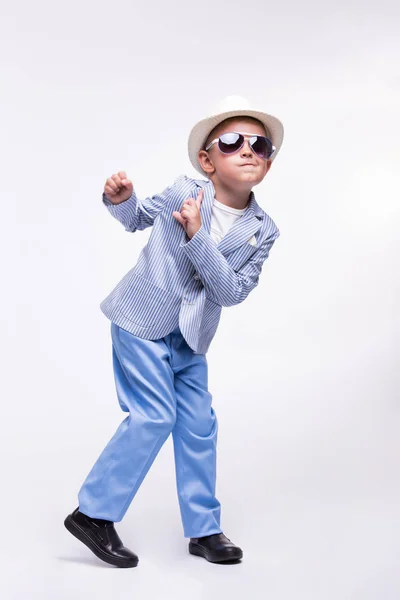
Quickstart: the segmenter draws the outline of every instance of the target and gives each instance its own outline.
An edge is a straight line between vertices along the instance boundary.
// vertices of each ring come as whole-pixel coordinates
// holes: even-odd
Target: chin
[[[254,173],[245,173],[238,179],[242,182],[246,183],[250,183],[253,185],[255,185],[261,181],[260,175],[258,175]]]

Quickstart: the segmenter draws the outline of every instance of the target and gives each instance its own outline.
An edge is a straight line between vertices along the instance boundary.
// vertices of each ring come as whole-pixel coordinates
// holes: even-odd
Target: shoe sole
[[[204,558],[210,562],[217,563],[232,563],[237,561],[243,558],[243,551],[237,552],[237,556],[221,557],[216,557],[211,554],[198,545],[191,542],[189,542],[189,553],[194,555],[199,556]]]
[[[96,545],[92,539],[88,537],[84,530],[79,527],[69,515],[64,521],[64,524],[66,528],[70,533],[84,544],[100,559],[107,563],[117,567],[124,568],[136,567],[138,563],[138,559],[135,561],[128,561],[121,559],[110,557],[100,546]]]

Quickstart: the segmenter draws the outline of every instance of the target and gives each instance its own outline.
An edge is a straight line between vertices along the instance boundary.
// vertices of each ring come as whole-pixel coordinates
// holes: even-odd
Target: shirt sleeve
[[[152,226],[157,215],[165,206],[168,198],[176,189],[186,179],[186,175],[181,175],[169,186],[159,193],[141,200],[137,196],[134,189],[132,195],[126,200],[118,204],[113,204],[103,191],[102,201],[112,216],[118,220],[124,227],[126,231],[133,232],[147,228]]]
[[[204,285],[208,297],[223,306],[231,306],[241,303],[258,284],[263,264],[268,257],[271,248],[280,234],[279,230],[274,224],[273,229],[255,252],[237,272],[232,268],[222,253],[218,249],[216,243],[202,225],[195,235],[187,242],[182,242],[180,245],[196,269]]]

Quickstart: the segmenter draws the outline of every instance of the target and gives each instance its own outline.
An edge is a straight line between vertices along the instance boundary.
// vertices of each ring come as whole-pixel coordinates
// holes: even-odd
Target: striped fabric
[[[179,326],[184,338],[195,353],[203,354],[207,352],[217,329],[222,307],[240,304],[257,285],[263,264],[280,232],[274,222],[258,205],[252,191],[247,209],[241,218],[237,220],[217,245],[209,233],[215,192],[212,180],[196,180],[181,174],[174,183],[159,194],[140,200],[134,191],[129,199],[117,205],[113,205],[103,192],[102,201],[112,215],[130,232],[153,226],[147,243],[142,249],[136,264],[119,282],[100,305],[101,310],[110,320],[133,334],[146,339],[157,339],[166,335]],[[181,210],[183,202],[190,197],[196,198],[202,187],[204,192],[201,208],[202,226],[190,240],[181,224],[177,222],[171,213]]]

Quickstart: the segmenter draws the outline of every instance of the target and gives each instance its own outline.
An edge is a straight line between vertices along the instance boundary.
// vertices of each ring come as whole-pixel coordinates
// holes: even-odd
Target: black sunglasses
[[[276,149],[269,138],[259,135],[234,132],[227,132],[210,142],[205,149],[207,152],[213,144],[218,142],[218,149],[224,154],[232,154],[243,148],[245,137],[249,136],[249,145],[254,153],[261,158],[266,159],[270,158],[270,157]]]

